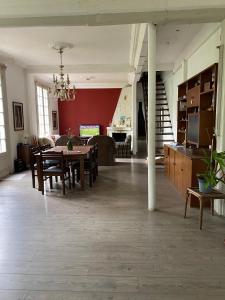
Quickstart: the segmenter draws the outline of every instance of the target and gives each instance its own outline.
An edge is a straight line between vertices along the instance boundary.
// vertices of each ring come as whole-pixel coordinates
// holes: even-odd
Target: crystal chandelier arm
[[[75,100],[75,86],[72,87],[74,88],[70,88],[70,79],[68,73],[65,79],[64,76],[64,67],[62,59],[63,52],[64,48],[67,48],[65,46],[61,46],[61,47],[53,48],[58,50],[58,52],[60,56],[60,63],[59,68],[60,70],[59,75],[59,79],[54,73],[53,76],[54,90],[54,94],[57,98],[58,100],[62,101],[67,100],[65,101],[71,100]]]

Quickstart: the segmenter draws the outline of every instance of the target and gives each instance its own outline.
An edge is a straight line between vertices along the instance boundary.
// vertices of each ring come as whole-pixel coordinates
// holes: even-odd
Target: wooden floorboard
[[[5,178],[0,183],[0,300],[70,300],[79,299],[147,300],[224,299],[225,291],[225,248],[223,242],[225,235],[225,218],[210,215],[208,210],[204,211],[203,231],[198,230],[198,209],[188,209],[188,219],[183,219],[184,201],[164,175],[164,169],[157,169],[157,211],[152,213],[147,210],[147,166],[145,160],[136,159],[131,162],[123,158],[115,167],[100,167],[98,180],[91,190],[87,185],[85,191],[80,191],[78,186],[63,197],[59,183],[52,192],[47,185],[47,193],[42,197],[41,193],[31,187],[31,180],[29,171],[23,176]]]

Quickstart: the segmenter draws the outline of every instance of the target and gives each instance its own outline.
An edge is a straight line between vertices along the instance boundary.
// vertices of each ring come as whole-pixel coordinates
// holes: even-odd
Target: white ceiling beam
[[[157,64],[156,67],[156,71],[173,71],[174,67],[174,64],[172,63],[166,63],[162,64]],[[143,67],[142,70],[143,72],[147,72],[148,70],[147,61],[146,63]]]
[[[159,12],[196,9],[202,9],[225,8],[224,0],[184,0],[157,0],[152,1],[140,0],[139,1],[133,0],[88,0],[84,1],[78,0],[53,0],[19,0],[0,0],[0,16],[7,18],[23,17],[60,16],[74,16],[97,15],[106,15],[112,13],[133,13],[142,11],[143,12]]]
[[[134,71],[134,67],[129,65],[129,64],[106,65],[98,64],[88,64],[84,65],[65,65],[65,72],[68,73],[78,74],[87,73],[125,73],[132,72]],[[27,73],[40,73],[38,74],[45,73],[58,73],[59,71],[59,67],[57,66],[50,65],[46,66],[46,65],[32,65],[26,67]]]
[[[115,82],[111,81],[113,82],[100,83],[102,82],[96,83],[90,83],[92,82],[84,83],[80,83],[76,82],[75,84],[76,88],[83,89],[101,88],[125,88],[123,87],[127,86],[127,82],[123,81]]]
[[[195,9],[182,9],[172,10],[150,11],[148,10],[140,12],[140,4],[137,8],[136,12],[126,12],[112,13],[107,13],[89,14],[89,12],[78,15],[74,15],[73,12],[63,15],[63,13],[51,16],[51,11],[46,10],[38,15],[32,15],[28,12],[25,16],[18,13],[6,16],[0,13],[0,27],[10,27],[43,26],[101,26],[105,25],[128,24],[148,23],[159,24],[186,24],[197,23],[220,22],[225,18],[225,7],[218,7]],[[0,12],[2,12],[1,8],[0,4]],[[145,1],[148,2],[152,1]]]

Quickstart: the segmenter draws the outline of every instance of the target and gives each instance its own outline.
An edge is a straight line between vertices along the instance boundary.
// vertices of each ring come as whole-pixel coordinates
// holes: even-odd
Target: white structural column
[[[133,145],[132,149],[134,156],[137,152],[137,138],[138,140],[137,131],[137,101],[136,90],[137,84],[135,78],[134,79],[132,86],[132,120],[133,118],[132,122],[133,134],[133,138],[132,145]]]
[[[152,24],[148,24],[148,148],[148,204],[148,208],[150,211],[154,211],[156,207],[156,187],[155,189],[156,181],[155,158],[155,127],[156,92],[156,26]]]

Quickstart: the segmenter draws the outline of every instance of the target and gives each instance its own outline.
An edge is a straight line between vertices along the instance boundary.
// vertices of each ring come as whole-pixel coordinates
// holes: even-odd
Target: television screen
[[[97,135],[101,134],[100,133],[100,125],[80,125],[80,136],[83,137],[91,137]]]
[[[198,131],[199,125],[199,115],[195,113],[191,113],[193,114],[188,114],[188,126],[187,139],[189,142],[198,143],[199,141],[199,129]]]

